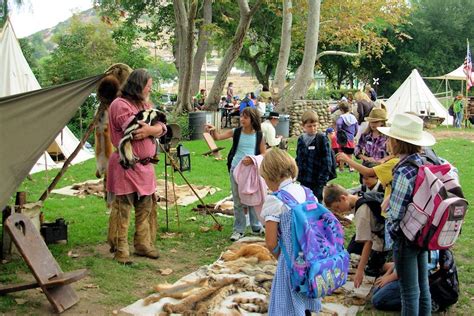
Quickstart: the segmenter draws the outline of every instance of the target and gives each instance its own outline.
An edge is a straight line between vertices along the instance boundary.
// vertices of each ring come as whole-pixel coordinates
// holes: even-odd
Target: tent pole
[[[39,200],[41,201],[45,201],[47,197],[48,197],[50,193],[55,187],[61,178],[68,168],[72,161],[77,155],[84,145],[87,139],[91,133],[94,129],[99,119],[105,111],[106,107],[101,105],[98,110],[94,118],[90,124],[86,132],[82,137],[77,147],[66,160],[63,165],[63,166],[51,183],[41,196]]]

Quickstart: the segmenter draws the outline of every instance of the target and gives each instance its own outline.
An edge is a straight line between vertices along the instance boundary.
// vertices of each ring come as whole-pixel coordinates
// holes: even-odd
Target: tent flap
[[[0,207],[3,208],[12,194],[27,175],[29,171],[39,159],[44,160],[41,156],[65,125],[73,116],[79,107],[96,87],[103,75],[99,75],[46,89],[37,90],[17,95],[0,98],[0,135],[2,142],[0,148],[0,178],[2,182],[2,188],[0,198]]]

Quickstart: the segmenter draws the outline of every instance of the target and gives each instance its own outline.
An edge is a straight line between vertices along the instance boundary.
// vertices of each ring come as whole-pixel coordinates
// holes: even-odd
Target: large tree
[[[202,22],[200,23],[199,30],[196,52],[194,57],[190,91],[192,95],[196,95],[200,88],[200,84],[201,70],[208,51],[211,33],[212,13],[212,0],[203,0],[202,10]]]
[[[251,8],[247,0],[237,0],[240,14],[239,23],[232,39],[225,53],[217,73],[212,87],[206,100],[207,107],[212,110],[216,110],[226,81],[232,67],[239,56],[242,49],[244,40],[251,22],[252,18],[264,0],[256,0]]]
[[[305,47],[302,62],[296,73],[295,79],[288,86],[287,92],[283,94],[282,103],[282,109],[286,110],[290,105],[291,107],[293,99],[301,99],[305,97],[313,79],[314,67],[316,59],[319,36],[319,24],[321,4],[321,0],[316,0],[314,1],[309,1],[309,5],[306,34],[305,39]]]
[[[279,51],[278,60],[275,72],[275,76],[273,86],[273,91],[279,96],[281,92],[284,89],[286,81],[286,76],[290,54],[291,48],[291,33],[293,18],[292,12],[293,8],[292,0],[283,0],[282,26],[281,29],[281,41]]]

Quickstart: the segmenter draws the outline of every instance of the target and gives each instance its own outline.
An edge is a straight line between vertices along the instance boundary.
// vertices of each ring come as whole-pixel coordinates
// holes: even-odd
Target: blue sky
[[[92,7],[93,0],[25,0],[25,5],[20,8],[11,5],[10,18],[17,38],[21,38],[32,34],[38,31],[55,26],[57,24],[69,18],[74,13],[86,10]]]

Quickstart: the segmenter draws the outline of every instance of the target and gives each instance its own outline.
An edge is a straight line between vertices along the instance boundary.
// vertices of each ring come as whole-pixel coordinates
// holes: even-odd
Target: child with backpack
[[[260,167],[260,173],[269,188],[274,193],[266,198],[261,215],[265,218],[267,248],[278,258],[277,270],[272,283],[268,315],[310,315],[312,310],[318,312],[321,308],[321,297],[330,294],[345,283],[347,275],[349,260],[348,254],[343,247],[344,240],[342,227],[333,214],[318,203],[310,190],[294,182],[298,172],[295,162],[286,152],[279,149],[273,149],[266,154]],[[315,277],[310,280],[310,275]]]
[[[358,123],[356,117],[350,112],[350,105],[346,102],[341,102],[339,106],[342,113],[340,117],[336,121],[336,135],[337,141],[339,148],[339,152],[342,152],[350,156],[354,153],[355,147],[355,137],[358,132]],[[339,163],[339,170],[342,171],[344,170],[344,164]],[[353,168],[349,167],[350,172],[353,172]]]
[[[386,239],[390,236],[393,240],[393,254],[395,265],[400,282],[402,305],[402,315],[431,315],[431,299],[428,282],[428,251],[417,246],[406,238],[401,229],[401,222],[413,197],[415,182],[418,171],[417,167],[408,162],[412,162],[422,165],[424,161],[420,155],[423,146],[433,146],[436,142],[435,138],[427,132],[423,131],[423,120],[412,114],[403,113],[395,115],[392,125],[388,127],[378,127],[379,131],[389,137],[389,142],[392,153],[400,158],[400,162],[394,167],[393,174],[392,189],[386,221]],[[390,245],[390,240],[385,241]]]
[[[259,221],[256,213],[254,207],[243,205],[240,201],[238,186],[234,177],[233,172],[241,160],[245,166],[253,164],[253,160],[247,156],[260,155],[264,155],[266,151],[266,147],[261,130],[259,114],[256,109],[248,107],[242,110],[240,118],[241,127],[225,131],[222,133],[218,133],[213,125],[206,125],[205,129],[212,136],[214,140],[221,140],[233,137],[233,143],[227,159],[227,164],[230,175],[230,180],[234,205],[234,218],[233,233],[230,237],[231,241],[236,241],[245,236],[246,222],[246,218],[243,207],[247,207],[250,219],[250,223],[253,233],[258,234],[262,234],[264,229]]]
[[[299,170],[305,170],[298,174],[298,180],[300,184],[311,189],[320,202],[322,199],[322,192],[324,187],[328,181],[336,177],[335,170],[335,161],[332,160],[332,154],[328,140],[324,133],[317,132],[317,128],[319,121],[315,112],[311,111],[305,111],[302,116],[303,133],[298,139],[296,153],[296,162]]]
[[[361,256],[354,279],[354,285],[357,289],[361,285],[364,275],[379,276],[388,253],[384,249],[384,219],[381,215],[381,209],[380,205],[383,199],[383,193],[374,192],[366,193],[362,196],[349,194],[347,190],[338,184],[330,184],[324,188],[324,203],[330,209],[336,212],[343,213],[347,213],[354,209],[354,221],[356,228],[355,236],[347,248],[349,253],[357,253]],[[357,248],[358,242],[363,244],[362,251],[358,253]]]

